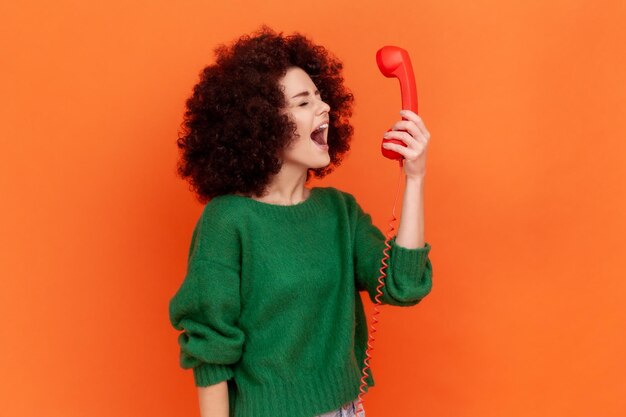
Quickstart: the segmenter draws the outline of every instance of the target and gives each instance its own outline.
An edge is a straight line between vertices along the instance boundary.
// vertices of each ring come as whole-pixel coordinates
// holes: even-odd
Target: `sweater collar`
[[[320,213],[323,205],[320,198],[324,188],[320,187],[312,187],[307,199],[296,204],[286,205],[275,204],[259,201],[252,198],[235,194],[231,194],[221,197],[229,197],[252,210],[259,213],[266,214],[279,220],[283,219],[294,218],[302,219],[309,218],[316,213]]]

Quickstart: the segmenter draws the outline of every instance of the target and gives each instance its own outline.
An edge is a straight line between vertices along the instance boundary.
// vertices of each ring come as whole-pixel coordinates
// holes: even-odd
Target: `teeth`
[[[322,130],[328,128],[328,124],[326,123],[325,123],[321,125],[316,129],[316,131],[318,130]]]

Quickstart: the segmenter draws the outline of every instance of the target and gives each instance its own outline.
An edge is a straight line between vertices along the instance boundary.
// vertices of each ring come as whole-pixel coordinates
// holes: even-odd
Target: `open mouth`
[[[329,129],[328,128],[328,124],[324,123],[311,133],[311,139],[319,146],[326,149],[328,148],[328,146],[325,141],[324,134],[325,130]]]

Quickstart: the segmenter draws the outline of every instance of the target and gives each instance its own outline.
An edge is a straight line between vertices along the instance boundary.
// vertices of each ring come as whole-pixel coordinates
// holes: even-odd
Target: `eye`
[[[308,102],[304,102],[302,103],[298,106],[302,106],[301,107],[308,104]]]

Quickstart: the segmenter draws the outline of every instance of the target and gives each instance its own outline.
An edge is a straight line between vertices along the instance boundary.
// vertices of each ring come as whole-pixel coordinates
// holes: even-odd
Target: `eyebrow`
[[[292,97],[292,99],[295,98],[302,96],[308,96],[311,94],[307,91],[305,91],[300,93],[299,93]],[[320,93],[317,89],[315,92],[316,94],[320,94]]]

